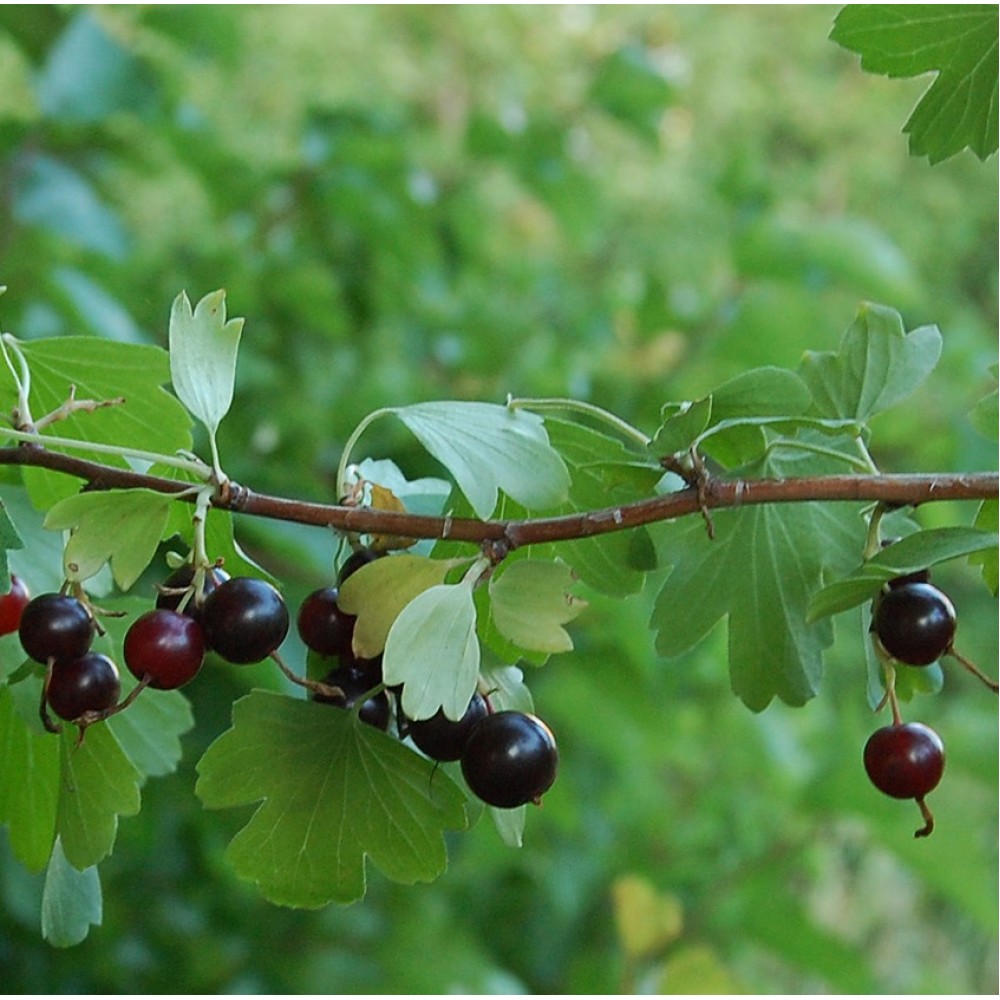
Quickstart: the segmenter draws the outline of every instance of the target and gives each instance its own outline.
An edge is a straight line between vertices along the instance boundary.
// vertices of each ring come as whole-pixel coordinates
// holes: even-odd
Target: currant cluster
[[[531,802],[537,803],[555,781],[559,756],[551,730],[536,716],[516,711],[493,712],[487,697],[476,691],[460,720],[452,720],[440,711],[427,720],[409,720],[403,715],[396,690],[387,690],[382,677],[381,656],[368,661],[355,656],[352,647],[355,618],[339,609],[339,588],[350,575],[380,555],[366,548],[352,553],[341,569],[337,585],[319,589],[306,596],[297,615],[298,633],[307,647],[317,653],[337,658],[338,663],[311,692],[314,700],[344,708],[356,707],[361,720],[386,732],[394,716],[399,737],[408,737],[423,754],[437,762],[459,761],[468,788],[485,803],[501,808],[512,808]],[[395,712],[388,694],[395,695]]]

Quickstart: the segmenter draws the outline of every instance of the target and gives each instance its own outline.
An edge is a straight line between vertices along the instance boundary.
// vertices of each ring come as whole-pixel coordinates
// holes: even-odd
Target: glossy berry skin
[[[378,682],[373,683],[365,674],[350,667],[339,667],[324,677],[324,683],[341,689],[344,693],[343,697],[336,696],[330,697],[314,692],[312,696],[314,701],[347,709],[353,708],[364,694],[372,689]],[[385,690],[366,699],[357,711],[360,720],[383,731],[388,729],[391,713],[389,702]]]
[[[320,654],[338,656],[350,653],[355,617],[341,611],[338,604],[339,593],[337,587],[328,587],[314,591],[305,598],[300,606],[297,618],[297,629],[302,640],[308,648]]]
[[[936,787],[942,777],[945,761],[944,746],[937,732],[920,723],[893,724],[878,730],[867,741],[864,751],[864,763],[866,771],[874,786],[885,794],[898,799],[920,799]]]
[[[895,659],[907,665],[922,666],[935,662],[951,648],[956,629],[956,615],[954,607],[947,596],[931,584],[923,582],[907,582],[891,587],[879,597],[874,615],[873,627],[883,648]]]
[[[345,560],[340,569],[337,582],[342,585],[351,575],[364,566],[382,557],[383,554],[369,548],[363,548],[355,551]]]
[[[204,659],[205,643],[201,625],[188,615],[166,609],[155,609],[144,614],[132,624],[125,635],[123,653],[127,668],[139,681],[148,675],[150,687],[163,690],[177,689],[190,681],[198,672]]]
[[[46,663],[49,658],[69,661],[80,657],[89,650],[94,634],[94,624],[88,609],[75,597],[53,593],[40,595],[29,602],[23,610],[18,630],[21,645],[29,657],[41,663]]]
[[[117,667],[106,655],[93,652],[88,652],[72,660],[54,662],[46,694],[47,703],[53,712],[63,720],[72,721],[89,712],[102,712],[116,706],[120,693],[120,681]]]
[[[552,731],[536,716],[514,711],[502,711],[485,717],[475,725],[461,757],[461,770],[471,791],[486,803],[501,808],[512,808],[531,802],[539,803],[542,795],[554,784],[558,766],[558,753]]]
[[[30,593],[24,582],[18,577],[12,574],[10,590],[6,594],[0,595],[0,635],[7,635],[18,631],[22,613],[24,609],[30,600]]]
[[[201,609],[207,595],[231,577],[225,571],[217,567],[211,567],[205,572],[202,592],[198,594],[191,595],[184,607],[184,614],[196,619],[200,618]],[[168,590],[179,591],[190,586],[193,582],[195,570],[191,563],[186,563],[172,572],[162,584]],[[177,610],[184,596],[184,593],[167,593],[160,591],[155,602],[156,609]]]
[[[236,664],[256,663],[273,653],[285,638],[289,627],[289,617],[286,604],[277,589],[262,579],[250,577],[236,577],[222,583],[207,596],[202,607],[200,620],[208,645],[227,661]]]
[[[440,709],[431,719],[411,721],[408,726],[408,732],[415,745],[430,758],[437,761],[452,761],[460,759],[476,724],[488,715],[488,705],[482,695],[476,692],[461,720],[456,721],[449,719]]]

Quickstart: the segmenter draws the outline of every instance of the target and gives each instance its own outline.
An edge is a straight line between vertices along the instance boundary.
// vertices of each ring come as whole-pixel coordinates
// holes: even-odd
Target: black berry
[[[247,577],[236,577],[222,583],[205,598],[200,619],[208,645],[230,663],[245,664],[258,662],[276,650],[286,636],[289,625],[288,610],[280,593],[269,583],[259,578]]]
[[[6,594],[0,595],[0,635],[5,635],[17,632],[23,611],[30,599],[30,593],[25,583],[18,577],[12,574],[10,577],[11,583],[10,589]]]
[[[185,563],[172,572],[163,583],[155,603],[156,609],[178,610],[183,598],[188,597],[183,613],[195,619],[199,619],[204,599],[222,583],[229,579],[229,575],[223,570],[217,567],[209,567],[204,574],[202,588],[198,593],[187,595],[186,591],[190,589],[194,581],[195,569],[190,563]]]
[[[361,548],[352,553],[341,566],[338,577],[338,583],[342,585],[352,574],[366,565],[380,558],[383,554],[369,548]]]
[[[883,648],[894,658],[905,665],[921,666],[933,663],[951,648],[956,629],[956,615],[954,607],[947,596],[931,584],[923,582],[906,582],[889,588],[878,600],[873,621],[874,629]]]
[[[439,761],[452,761],[460,759],[476,724],[488,714],[487,701],[476,691],[463,717],[457,721],[451,720],[440,710],[431,719],[411,721],[408,726],[408,732],[415,745],[431,759]]]
[[[320,654],[338,656],[349,652],[356,618],[341,611],[338,604],[338,588],[328,587],[314,591],[303,600],[297,616],[297,626],[300,637],[308,648]]]
[[[558,754],[554,737],[547,725],[535,716],[515,711],[503,711],[485,717],[475,725],[461,757],[462,772],[471,791],[488,804],[502,808],[512,808],[531,802],[537,803],[554,782],[558,765]]]
[[[49,593],[37,596],[27,604],[22,613],[18,631],[21,644],[28,656],[40,663],[45,663],[51,658],[68,661],[76,659],[88,651],[94,635],[94,622],[87,608],[75,597],[54,593]]]
[[[920,723],[901,723],[878,729],[867,741],[864,751],[864,766],[873,785],[885,794],[898,799],[920,799],[936,787],[942,777],[945,761],[943,742],[935,731]]]
[[[357,704],[359,699],[378,685],[378,680],[373,684],[367,675],[347,665],[331,671],[322,681],[326,684],[343,690],[343,695],[327,696],[317,692],[312,695],[313,700],[351,710]],[[358,715],[361,721],[384,731],[388,728],[391,715],[390,705],[385,691],[380,691],[365,700],[358,709]]]
[[[200,669],[205,654],[205,642],[201,625],[188,615],[167,609],[156,609],[144,614],[131,625],[125,636],[123,647],[124,660],[131,673],[140,681],[148,675],[150,687],[167,690],[179,688],[192,679]]]
[[[46,691],[46,701],[56,716],[71,722],[89,712],[103,712],[115,706],[120,694],[120,682],[117,667],[107,656],[92,651],[68,661],[55,661]]]

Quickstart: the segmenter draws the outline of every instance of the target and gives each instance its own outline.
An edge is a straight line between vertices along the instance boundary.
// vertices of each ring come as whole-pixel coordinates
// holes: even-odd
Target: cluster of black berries
[[[537,716],[517,711],[492,711],[488,699],[476,691],[461,719],[451,720],[441,711],[427,720],[406,720],[397,698],[394,712],[383,682],[380,657],[370,660],[357,658],[351,649],[355,619],[339,609],[339,586],[354,572],[379,556],[370,549],[360,549],[346,561],[339,574],[338,585],[313,591],[301,604],[297,619],[298,632],[306,646],[315,652],[338,658],[338,666],[329,672],[312,695],[314,700],[348,709],[356,706],[360,719],[386,732],[395,713],[397,735],[408,738],[428,757],[438,762],[459,761],[468,788],[481,800],[496,807],[511,808],[539,800],[555,781],[558,762],[557,748],[551,731]]]

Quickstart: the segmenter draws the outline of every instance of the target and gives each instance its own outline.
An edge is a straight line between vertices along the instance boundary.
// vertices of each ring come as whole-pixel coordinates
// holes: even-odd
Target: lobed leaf
[[[61,948],[74,946],[86,939],[91,925],[98,925],[102,922],[103,902],[99,874],[94,866],[80,871],[69,863],[63,850],[61,840],[57,837],[49,860],[42,896],[41,917],[42,935],[49,944]]]

